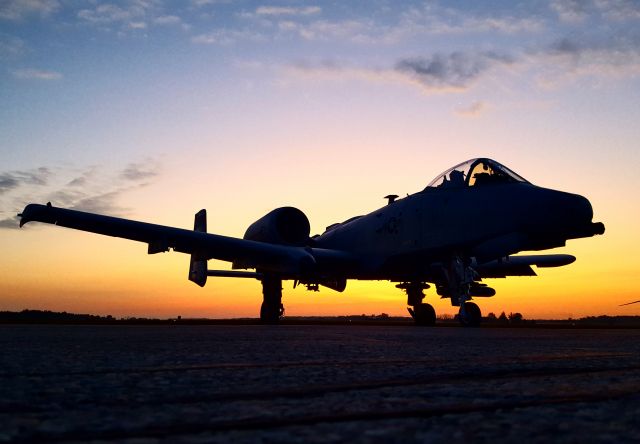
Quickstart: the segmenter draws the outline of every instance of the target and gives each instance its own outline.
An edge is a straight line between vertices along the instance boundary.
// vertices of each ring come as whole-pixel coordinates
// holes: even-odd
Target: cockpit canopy
[[[452,188],[475,187],[496,184],[513,183],[518,182],[525,183],[529,182],[503,165],[493,160],[486,158],[475,158],[459,164],[451,168],[438,176],[428,185],[426,189],[437,188],[454,189]]]

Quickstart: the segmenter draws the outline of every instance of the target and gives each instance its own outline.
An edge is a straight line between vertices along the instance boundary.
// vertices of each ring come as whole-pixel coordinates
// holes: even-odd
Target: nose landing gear
[[[481,323],[482,316],[481,311],[477,304],[470,302],[466,302],[461,305],[458,317],[461,324],[466,327],[479,327]]]
[[[474,281],[476,274],[474,270],[470,267],[469,262],[464,260],[461,257],[457,256],[452,259],[447,273],[452,305],[460,307],[458,317],[461,324],[466,327],[479,327],[481,323],[482,317],[480,308],[474,302],[469,302],[471,298],[469,293],[471,285]]]

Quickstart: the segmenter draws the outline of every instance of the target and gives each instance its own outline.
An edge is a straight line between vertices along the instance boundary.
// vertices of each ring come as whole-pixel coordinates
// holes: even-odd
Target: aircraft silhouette
[[[310,237],[310,224],[304,212],[292,207],[277,208],[250,225],[242,239],[207,233],[205,209],[195,214],[194,231],[55,207],[51,205],[28,204],[20,215],[20,227],[32,220],[147,243],[149,255],[171,250],[191,255],[188,279],[203,287],[208,276],[254,278],[261,281],[264,293],[259,317],[263,323],[277,323],[284,312],[282,301],[282,280],[291,280],[315,291],[324,286],[340,292],[344,291],[348,279],[393,281],[406,293],[408,308],[417,325],[434,325],[436,317],[433,307],[423,302],[425,290],[434,284],[437,294],[459,307],[459,321],[466,326],[479,326],[482,312],[471,298],[495,296],[495,290],[481,282],[482,278],[504,278],[508,276],[536,276],[532,267],[557,267],[575,262],[575,256],[559,254],[510,256],[518,252],[543,250],[564,246],[567,240],[604,234],[604,224],[592,222],[593,212],[590,202],[582,196],[535,186],[500,163],[487,158],[478,158],[461,163],[439,175],[422,191],[400,199],[395,195],[389,195],[387,205],[364,216],[357,216],[329,226],[323,234]],[[206,263],[210,258],[231,262],[232,270],[209,270]]]

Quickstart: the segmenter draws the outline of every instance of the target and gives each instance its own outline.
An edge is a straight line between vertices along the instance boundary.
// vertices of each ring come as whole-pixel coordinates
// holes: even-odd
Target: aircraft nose
[[[569,225],[590,223],[593,217],[593,210],[591,204],[588,199],[580,195],[565,193],[561,193],[555,203],[557,207],[557,214],[562,215],[563,221],[564,222]]]
[[[547,203],[542,205],[544,209],[542,217],[545,221],[541,224],[547,227],[550,232],[562,233],[563,237],[570,238],[588,237],[598,234],[603,234],[605,229],[603,223],[592,223],[593,211],[590,201],[581,195],[574,194],[551,190],[548,190],[551,194],[545,193],[542,200]]]

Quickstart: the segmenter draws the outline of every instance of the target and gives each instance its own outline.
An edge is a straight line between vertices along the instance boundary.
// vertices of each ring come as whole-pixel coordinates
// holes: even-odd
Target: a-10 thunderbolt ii
[[[434,325],[436,317],[433,307],[423,302],[425,290],[434,285],[439,296],[450,298],[452,305],[459,307],[459,320],[465,326],[479,326],[482,312],[471,300],[477,297],[492,297],[496,291],[480,281],[484,278],[503,278],[509,276],[536,276],[532,267],[556,267],[573,263],[575,256],[560,254],[511,256],[518,252],[543,250],[564,246],[567,240],[604,234],[604,224],[592,222],[593,211],[589,201],[582,196],[535,186],[500,163],[484,157],[461,163],[439,175],[424,190],[401,199],[389,194],[387,205],[364,216],[357,216],[329,226],[323,234],[310,236],[310,224],[304,212],[292,207],[277,208],[250,225],[242,239],[206,233],[206,210],[196,213],[194,231],[37,204],[28,204],[21,214],[20,226],[32,220],[147,243],[149,255],[171,250],[191,255],[188,279],[203,287],[209,276],[255,278],[262,282],[263,296],[260,318],[263,323],[277,323],[284,311],[282,303],[282,280],[291,280],[312,290],[325,286],[340,292],[344,291],[348,279],[393,281],[406,293],[408,308],[417,325]],[[231,262],[233,270],[209,270],[206,263],[210,258]]]

